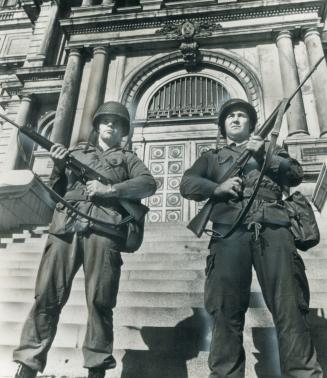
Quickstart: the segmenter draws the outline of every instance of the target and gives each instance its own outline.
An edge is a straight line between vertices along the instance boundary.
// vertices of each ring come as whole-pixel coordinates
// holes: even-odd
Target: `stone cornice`
[[[24,27],[31,27],[31,21],[26,14],[23,9],[20,9],[10,8],[8,9],[4,9],[0,10],[0,30],[4,29]]]
[[[16,71],[16,75],[22,83],[24,83],[28,81],[43,81],[59,79],[59,80],[63,79],[64,74],[66,69],[66,66],[56,66],[52,67],[39,67],[23,68],[19,69]]]
[[[89,9],[87,14],[84,9],[78,8],[73,8],[70,18],[60,20],[60,24],[68,35],[77,34],[84,34],[104,32],[115,32],[153,28],[160,28],[164,24],[172,24],[187,19],[194,22],[214,22],[218,23],[222,22],[240,20],[264,18],[269,18],[275,16],[284,16],[298,14],[316,13],[318,18],[324,3],[322,0],[315,0],[309,1],[300,0],[296,1],[291,1],[286,4],[279,1],[258,1],[242,3],[235,3],[194,8],[163,10],[152,12],[129,13],[123,14],[107,14],[104,6],[96,6],[92,7],[92,16]]]

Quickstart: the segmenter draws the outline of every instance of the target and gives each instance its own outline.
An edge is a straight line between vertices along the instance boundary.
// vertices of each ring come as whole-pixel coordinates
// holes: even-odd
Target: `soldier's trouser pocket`
[[[309,312],[310,293],[308,281],[305,272],[305,266],[302,258],[295,249],[292,256],[293,270],[293,277],[295,281],[295,287],[297,298],[298,304],[301,311],[305,312]]]

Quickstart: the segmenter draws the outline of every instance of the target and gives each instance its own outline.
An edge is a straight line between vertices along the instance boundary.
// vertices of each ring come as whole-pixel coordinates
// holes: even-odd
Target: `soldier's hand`
[[[86,181],[86,186],[88,194],[90,198],[94,197],[107,198],[113,197],[114,192],[111,184],[106,185],[96,180]]]
[[[253,156],[257,159],[262,159],[265,151],[264,148],[264,141],[260,136],[256,135],[252,135],[249,140],[247,144],[247,150],[251,151]]]
[[[240,194],[242,191],[242,181],[240,177],[234,177],[229,179],[217,186],[214,192],[214,196],[218,199],[223,201],[226,200],[234,198],[238,198]]]
[[[69,153],[69,152],[66,147],[61,144],[57,143],[56,143],[51,147],[50,152],[50,156],[56,165],[61,169],[63,169],[65,166],[65,159]]]

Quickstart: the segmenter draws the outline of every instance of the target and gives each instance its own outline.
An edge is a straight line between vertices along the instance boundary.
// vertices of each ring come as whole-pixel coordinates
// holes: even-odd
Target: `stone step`
[[[123,350],[115,348],[114,354],[118,366],[114,369],[107,371],[106,378],[176,378],[186,377],[191,378],[202,378],[207,377],[209,373],[207,365],[208,353],[200,350],[192,344],[186,343],[182,354],[177,355],[169,351],[159,352],[152,348],[158,338],[151,339],[150,334],[157,335],[158,329],[153,333],[145,329],[142,334],[147,337],[148,346],[147,350]],[[276,345],[276,336],[273,328],[262,328],[249,335],[245,334],[244,344],[246,351],[246,365],[245,378],[252,378],[257,377],[264,378],[282,378],[278,367],[279,361]],[[87,371],[84,367],[81,348],[67,348],[53,347],[49,353],[47,365],[42,375],[54,377],[87,377]],[[2,378],[13,377],[17,366],[11,361],[12,357],[13,346],[0,346],[0,353],[3,361],[0,376]],[[326,353],[318,351],[318,358],[325,369],[327,362]]]
[[[121,253],[124,263],[135,263],[144,262],[145,264],[157,262],[186,261],[196,261],[201,260],[205,261],[209,251],[205,249],[201,249],[200,247],[193,248],[189,247],[185,248],[185,243],[180,244],[182,245],[171,246],[171,248],[163,251],[157,248],[157,250],[140,251],[134,254]],[[9,253],[0,253],[0,261],[2,265],[9,261],[24,263],[26,262],[38,264],[41,258],[43,247],[29,250],[30,249],[24,250],[24,244],[18,249]],[[320,261],[327,264],[327,248],[324,250],[312,251],[305,253],[300,253],[300,255],[304,260],[306,265],[311,264],[311,260]]]
[[[209,376],[209,370],[207,364],[208,352],[202,352],[189,346],[182,355],[174,355],[168,352],[163,353],[150,350],[114,350],[114,355],[118,365],[115,369],[107,371],[106,378],[182,378],[186,377],[191,378],[203,378]],[[83,362],[82,351],[78,348],[52,348],[49,354],[47,365],[42,375],[48,377],[59,377],[82,378],[87,377],[87,370],[83,368]],[[260,351],[251,353],[247,353],[247,360],[245,378],[253,378],[259,376],[262,378],[281,378],[279,370],[275,368],[278,357],[270,352],[270,348],[266,348],[266,333],[271,332],[269,330],[257,340],[262,340],[262,347]],[[1,347],[0,354],[7,363],[2,365],[3,368],[0,377],[5,378],[12,377],[16,370],[16,365],[11,362],[12,351],[13,347]]]
[[[165,327],[160,325],[139,327],[135,326],[124,326],[118,325],[114,321],[114,333],[115,337],[114,346],[117,349],[147,350],[149,347],[154,351],[162,352],[167,351],[174,354],[182,353],[186,342],[189,344],[195,343],[193,347],[197,347],[199,351],[209,351],[210,347],[211,333],[212,326],[211,321],[205,322],[206,319],[197,319],[195,315],[184,319],[173,327]],[[67,323],[59,322],[57,333],[53,345],[54,347],[69,348],[82,347],[86,329],[86,324]],[[0,322],[1,341],[2,345],[15,346],[19,341],[22,325],[20,322],[6,321],[8,322]],[[253,350],[253,346],[251,341],[252,335],[260,329],[265,328],[273,328],[273,324],[258,328],[246,326],[244,330],[245,344]],[[311,328],[315,338],[321,343],[327,341],[327,332],[321,327],[317,326],[317,330],[311,323]]]
[[[204,277],[205,259],[198,257],[197,260],[187,261],[141,262],[127,261],[122,268],[122,275],[131,279],[155,279],[190,280]],[[3,261],[0,270],[0,277],[11,276],[19,276],[23,275],[35,276],[38,268],[38,261],[28,261]],[[305,261],[306,269],[306,273],[309,279],[322,279],[326,278],[326,274],[327,260],[323,259],[319,260],[312,260],[314,259]],[[82,275],[82,270],[80,269],[77,275]]]
[[[169,308],[180,307],[201,307],[203,304],[203,293],[177,293],[137,292],[120,292],[117,299],[117,306],[120,307],[141,306],[148,307],[165,307]],[[34,295],[34,290],[30,289],[8,289],[0,293],[0,302],[9,302],[14,300],[16,302],[30,302]],[[327,292],[311,292],[310,305],[313,307],[327,307]],[[265,306],[262,294],[259,292],[252,292],[250,296],[250,307],[261,307]],[[79,291],[75,291],[73,296],[71,298],[71,303],[78,305],[84,303],[84,289]]]
[[[206,260],[207,253],[203,252],[193,252],[188,250],[184,251],[181,249],[174,253],[162,253],[164,252],[151,253],[153,252],[145,253],[128,254],[122,253],[121,255],[125,263],[144,262],[142,263],[164,262],[195,261],[202,260]],[[40,260],[42,253],[38,251],[33,251],[27,252],[24,251],[7,254],[0,254],[0,259],[1,265],[7,261],[31,262],[38,264]]]
[[[203,293],[205,280],[204,278],[195,280],[171,280],[149,279],[135,279],[133,280],[129,279],[128,275],[124,275],[121,277],[119,289],[122,292],[126,291],[129,292],[145,292],[149,291],[162,292],[196,292]],[[34,276],[0,276],[0,289],[19,289],[23,287],[25,289],[34,289],[36,277]],[[310,292],[323,292],[327,291],[327,278],[323,279],[310,279]],[[84,279],[83,275],[78,275],[74,280],[74,284],[72,290],[72,294],[76,290],[84,290]],[[255,291],[260,292],[261,290],[259,284],[255,275],[254,274],[250,291]]]
[[[203,328],[203,325],[211,324],[211,316],[209,316],[203,307],[193,308],[189,308],[183,307],[177,308],[155,307],[157,308],[143,307],[117,307],[114,311],[114,322],[115,326],[131,326],[140,328],[149,326],[150,327],[175,327],[186,319],[190,319],[190,327],[199,328]],[[0,323],[15,322],[22,324],[25,320],[32,306],[32,303],[24,303],[12,302],[7,304],[0,303]],[[265,306],[261,308],[249,308],[246,314],[246,319],[245,328],[273,327],[273,322],[272,317],[269,311]],[[75,305],[68,303],[64,308],[59,319],[61,324],[69,324],[82,325],[86,324],[87,316],[87,309],[85,305]],[[327,306],[324,308],[311,308],[309,312],[308,319],[311,328],[313,329],[326,327],[325,331],[327,332],[326,319]]]
[[[121,279],[125,279],[136,280],[140,279],[149,280],[155,279],[164,280],[179,280],[183,281],[194,280],[201,278],[204,278],[204,269],[198,270],[199,271],[191,270],[138,270],[128,270],[124,268],[121,274]],[[8,269],[2,269],[2,266],[0,269],[0,277],[25,276],[36,277],[37,269],[36,267],[27,269],[23,267],[19,268]],[[82,277],[84,272],[80,269],[77,273],[76,277]]]
[[[205,275],[204,271],[204,267],[200,267],[199,270],[144,270],[128,270],[124,265],[123,267],[121,279],[140,280],[138,279],[150,280],[154,279],[165,280],[179,280],[183,281],[200,279],[204,279]],[[36,277],[37,267],[29,268],[28,269],[23,266],[22,267],[8,268],[4,269],[0,266],[0,277],[14,277],[12,276],[22,277],[27,276],[32,277]],[[319,269],[316,270],[307,268],[306,273],[309,280],[314,279],[326,279],[326,270],[322,264]],[[84,276],[81,268],[77,273],[76,278]]]

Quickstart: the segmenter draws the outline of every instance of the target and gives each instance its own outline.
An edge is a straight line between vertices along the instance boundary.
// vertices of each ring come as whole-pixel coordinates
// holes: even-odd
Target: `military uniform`
[[[104,233],[97,230],[95,224],[73,213],[62,204],[58,202],[49,231],[50,234],[44,251],[37,276],[34,305],[24,325],[19,347],[14,351],[14,359],[34,370],[44,371],[47,355],[55,335],[60,313],[69,296],[73,279],[82,264],[85,275],[85,287],[88,312],[87,328],[83,346],[84,362],[85,368],[93,368],[97,367],[106,369],[114,367],[114,361],[112,357],[113,339],[112,309],[115,307],[118,290],[122,260],[120,253],[123,247],[127,231],[126,227],[110,228]],[[128,199],[136,201],[151,195],[155,192],[156,186],[154,179],[143,163],[133,152],[125,151],[117,147],[102,151],[100,147],[85,148],[85,144],[80,144],[71,151],[71,155],[108,178],[115,193],[115,198],[102,199],[96,198],[90,200],[87,194],[85,185],[78,181],[74,173],[68,170],[64,173],[55,170],[51,180],[54,188],[68,201],[79,210],[93,217],[109,223],[117,224],[127,215],[117,199]]]
[[[264,176],[256,198],[242,225],[227,239],[213,238],[210,243],[210,253],[207,259],[205,291],[205,308],[215,317],[209,358],[210,378],[219,377],[242,378],[245,373],[245,353],[243,347],[243,331],[246,311],[249,306],[252,264],[255,268],[265,301],[273,316],[277,332],[283,377],[294,378],[322,377],[322,371],[316,359],[316,353],[312,344],[306,320],[309,298],[309,290],[302,260],[295,247],[293,238],[289,230],[290,221],[282,200],[283,186],[296,186],[301,182],[303,174],[301,167],[297,161],[290,158],[284,149],[277,147],[271,163]],[[212,197],[217,184],[234,161],[246,147],[246,142],[240,145],[231,145],[204,153],[183,176],[180,189],[183,197],[197,201],[202,201]],[[247,201],[259,176],[262,161],[251,158],[242,172],[243,192],[241,198],[216,203],[211,214],[214,230],[223,234],[229,230]]]

